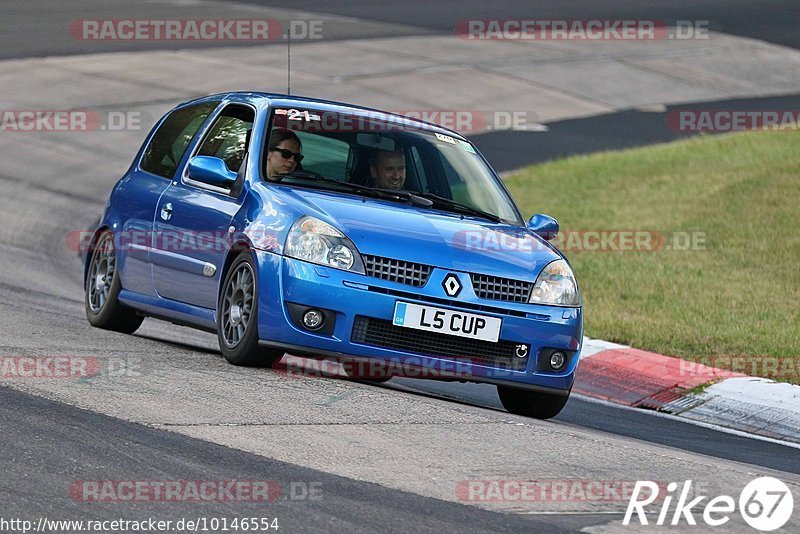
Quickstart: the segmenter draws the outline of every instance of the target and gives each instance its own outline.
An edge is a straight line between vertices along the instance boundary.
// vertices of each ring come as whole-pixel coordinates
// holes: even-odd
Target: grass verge
[[[703,136],[673,143],[622,151],[580,156],[525,168],[505,180],[524,213],[546,213],[557,218],[567,238],[561,241],[583,291],[587,335],[750,374],[800,383],[800,148],[800,136],[790,132],[749,132],[722,136]],[[575,231],[611,232],[622,230],[648,231],[665,239],[662,247],[655,236],[656,250],[587,251],[585,245],[595,246],[597,241],[587,241],[588,234],[568,234]]]

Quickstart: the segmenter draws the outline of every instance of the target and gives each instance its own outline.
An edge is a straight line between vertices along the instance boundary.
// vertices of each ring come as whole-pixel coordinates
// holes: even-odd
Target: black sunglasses
[[[278,151],[284,159],[289,159],[294,157],[296,162],[299,163],[304,159],[304,155],[300,153],[295,153],[289,150],[276,147],[270,147],[270,151]]]

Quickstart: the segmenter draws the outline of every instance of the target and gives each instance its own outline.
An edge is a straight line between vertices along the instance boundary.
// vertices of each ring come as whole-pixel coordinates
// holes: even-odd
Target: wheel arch
[[[94,251],[94,249],[101,234],[108,230],[112,230],[107,224],[103,224],[96,229],[89,240],[86,245],[85,251],[83,271],[83,281],[84,287],[86,286],[89,269],[89,265]]]
[[[248,240],[240,238],[231,246],[225,258],[219,279],[219,283],[217,289],[217,306],[219,306],[219,301],[223,290],[223,286],[229,270],[236,258],[243,252],[248,252],[253,254],[254,248]],[[254,257],[255,264],[258,265],[257,258]]]

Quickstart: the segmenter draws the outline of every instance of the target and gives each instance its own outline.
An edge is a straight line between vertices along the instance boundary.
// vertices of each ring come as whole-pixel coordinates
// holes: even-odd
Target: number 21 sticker
[[[288,109],[275,109],[275,115],[286,115],[288,120],[320,121],[321,119],[319,115],[310,113],[306,110]]]

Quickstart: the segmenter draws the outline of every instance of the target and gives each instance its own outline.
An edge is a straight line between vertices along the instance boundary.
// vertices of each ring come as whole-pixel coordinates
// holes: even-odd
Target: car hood
[[[285,195],[293,198],[302,212],[325,220],[345,233],[353,242],[361,253],[416,262],[453,270],[533,280],[546,264],[561,257],[548,243],[525,228],[486,220],[402,203],[309,189],[293,188],[284,190]]]

